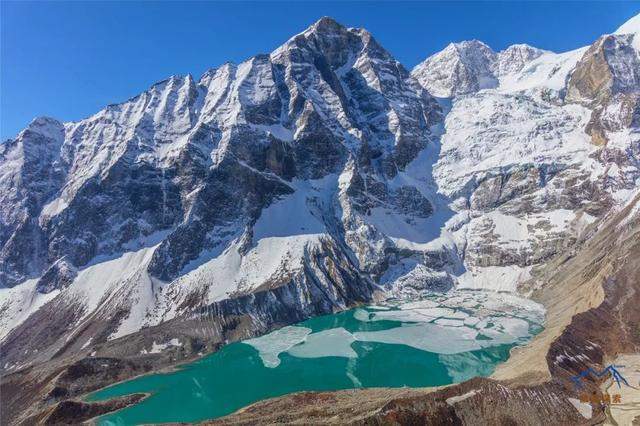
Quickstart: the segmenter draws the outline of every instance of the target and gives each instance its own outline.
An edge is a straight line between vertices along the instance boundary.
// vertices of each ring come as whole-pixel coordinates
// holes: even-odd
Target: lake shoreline
[[[299,388],[297,383],[281,390],[269,390],[257,397],[257,401],[302,391],[366,388],[403,387],[408,383],[411,388],[428,388],[445,386],[466,380],[477,375],[486,376],[492,373],[495,366],[507,358],[513,345],[525,343],[516,339],[506,347],[499,339],[491,345],[485,342],[492,340],[488,336],[478,341],[468,339],[464,333],[475,333],[482,337],[482,333],[471,331],[476,324],[487,326],[481,330],[501,339],[506,331],[517,334],[523,332],[523,326],[528,330],[531,324],[516,316],[507,318],[505,312],[495,311],[493,316],[481,320],[465,312],[479,304],[475,297],[488,297],[485,293],[463,292],[453,292],[445,295],[439,294],[440,301],[453,301],[458,296],[460,305],[458,310],[443,306],[432,300],[406,302],[401,305],[374,305],[369,308],[355,308],[335,314],[317,317],[279,330],[295,330],[308,323],[325,324],[310,327],[314,330],[303,335],[293,335],[295,341],[276,347],[275,355],[266,355],[246,343],[238,342],[225,346],[219,351],[192,362],[174,366],[161,373],[125,382],[143,381],[155,382],[157,377],[188,374],[189,368],[198,368],[215,358],[224,357],[226,352],[235,351],[233,359],[249,358],[251,375],[271,377],[266,359],[281,359],[287,368],[294,368],[294,373],[305,375],[305,371],[314,369],[313,363],[324,362],[326,371],[337,370],[333,385],[325,378],[317,386]],[[386,370],[384,361],[375,357],[398,357],[398,351],[404,351],[400,359],[413,359],[425,365],[408,370],[405,379],[386,378],[387,382],[376,382],[377,369]],[[460,344],[467,345],[453,352],[461,353],[470,350],[467,360],[458,356],[434,353],[429,351],[447,352],[452,350],[442,345],[438,346],[437,334],[446,333],[447,346],[455,345],[455,340],[451,340],[455,333],[461,333]],[[204,415],[197,419],[180,418],[163,420],[150,418],[151,423],[166,421],[199,421],[221,417],[256,402],[247,400],[246,403],[235,402],[231,409],[214,416]],[[116,388],[123,387],[121,382],[92,393],[91,397],[103,398]],[[421,381],[413,380],[415,372],[423,370],[437,375]],[[497,301],[508,304],[517,296],[491,294]],[[233,382],[217,384],[227,392],[233,387]],[[496,347],[499,352],[482,350],[475,355],[472,354],[486,346]],[[407,341],[396,341],[398,334],[408,333]],[[271,334],[277,335],[277,330],[262,337],[250,339],[256,341],[267,338]],[[430,336],[434,338],[416,341],[414,336]],[[452,377],[447,368],[459,369]],[[148,399],[137,405],[151,404],[152,399]],[[355,369],[353,373],[341,374],[349,368]],[[282,343],[277,340],[267,343],[267,347],[275,342],[276,346]],[[202,381],[204,376],[199,374],[196,381]],[[274,384],[278,379],[264,379]],[[310,365],[302,368],[303,363],[311,361]],[[336,327],[342,321],[346,328]],[[105,417],[110,418],[115,414],[111,413]],[[240,345],[248,347],[240,350]],[[395,331],[389,333],[387,328]],[[313,378],[306,377],[313,382]]]

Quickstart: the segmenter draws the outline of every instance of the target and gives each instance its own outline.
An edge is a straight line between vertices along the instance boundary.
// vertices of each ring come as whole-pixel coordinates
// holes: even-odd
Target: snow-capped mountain
[[[500,77],[517,73],[527,64],[547,52],[524,44],[516,44],[496,53],[489,46],[477,40],[449,44],[444,50],[428,58],[413,69],[412,74],[432,95],[446,98],[498,87]]]
[[[0,335],[6,371],[80,352],[95,353],[115,339],[126,337],[122,357],[176,337],[194,352],[226,341],[259,334],[274,326],[390,295],[409,297],[426,289],[477,288],[504,291],[545,284],[536,278],[536,268],[571,245],[579,233],[588,232],[603,217],[637,193],[640,175],[639,36],[636,17],[614,34],[601,37],[592,46],[559,54],[517,44],[497,53],[479,40],[452,44],[408,72],[366,30],[347,28],[325,17],[272,52],[208,71],[200,78],[174,76],[121,104],[111,105],[85,120],[65,124],[49,118],[36,119],[15,138],[0,145]]]
[[[365,30],[346,28],[325,17],[268,55],[258,55],[240,64],[228,64],[205,73],[200,80],[174,76],[122,104],[112,105],[83,121],[63,124],[51,119],[39,118],[15,138],[2,145],[2,247],[1,254],[2,310],[7,365],[19,362],[11,348],[19,348],[21,365],[25,349],[39,347],[34,357],[43,361],[52,354],[106,341],[206,308],[259,292],[268,300],[244,302],[240,309],[272,316],[276,298],[287,307],[283,310],[293,319],[343,308],[357,301],[370,300],[395,246],[373,222],[428,221],[434,210],[427,187],[409,177],[405,171],[422,150],[435,143],[442,118],[440,106]],[[41,317],[51,315],[46,325]],[[272,322],[267,317],[261,329]]]
[[[441,139],[439,158],[433,168],[433,176],[440,192],[455,200],[470,217],[464,231],[466,248],[464,256],[465,273],[458,277],[458,284],[482,287],[514,288],[532,276],[535,284],[535,268],[562,250],[571,246],[573,238],[613,208],[619,208],[636,193],[640,184],[640,102],[638,96],[640,84],[636,76],[640,71],[638,41],[640,37],[632,19],[613,35],[604,35],[590,47],[560,54],[552,53],[522,45],[514,45],[497,54],[478,41],[453,44],[418,65],[411,74],[431,93],[453,98],[445,119],[445,132]]]

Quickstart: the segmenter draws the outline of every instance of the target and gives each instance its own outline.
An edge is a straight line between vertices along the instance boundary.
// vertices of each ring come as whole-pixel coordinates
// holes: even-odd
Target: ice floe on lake
[[[280,363],[279,354],[287,351],[296,345],[304,341],[313,330],[305,327],[291,326],[287,326],[261,337],[245,340],[244,343],[249,344],[257,350],[265,366],[271,368],[277,367]]]
[[[461,327],[447,327],[429,323],[420,323],[416,324],[410,324],[384,330],[353,333],[356,341],[376,342],[390,344],[403,344],[417,349],[435,353],[450,354],[477,350],[483,347],[481,341],[476,340],[477,332],[471,328]]]
[[[357,354],[351,346],[355,340],[354,335],[343,328],[339,327],[318,332],[309,335],[304,343],[295,346],[288,351],[289,354],[300,358],[316,358],[333,356],[349,358],[356,358]]]
[[[416,349],[443,355],[443,364],[481,364],[485,361],[477,354],[471,354],[460,359],[450,356],[466,354],[495,346],[524,343],[542,328],[544,309],[534,302],[513,295],[471,291],[452,291],[426,295],[424,299],[417,301],[389,301],[381,306],[357,308],[346,313],[354,320],[348,330],[335,324],[330,328],[313,329],[293,326],[283,328],[261,337],[244,341],[258,350],[265,367],[277,367],[280,362],[279,355],[285,352],[294,357],[305,358],[339,357],[358,358],[353,342],[372,342],[384,344],[405,345]],[[481,365],[470,369],[477,372]],[[459,372],[461,378],[465,372]]]

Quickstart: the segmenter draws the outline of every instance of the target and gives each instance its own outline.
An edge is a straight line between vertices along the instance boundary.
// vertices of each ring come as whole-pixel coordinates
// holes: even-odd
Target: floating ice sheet
[[[482,334],[490,338],[497,343],[512,343],[531,334],[529,330],[529,323],[523,319],[510,317],[490,317],[479,322],[476,327],[481,330]]]
[[[314,333],[309,335],[304,343],[298,345],[288,350],[289,354],[296,357],[304,358],[337,357],[356,358],[357,354],[351,346],[355,340],[353,335],[343,328],[339,327]]]
[[[265,366],[271,368],[277,367],[280,363],[279,354],[286,351],[305,340],[312,330],[305,327],[287,326],[266,335],[256,338],[243,341],[257,350]]]
[[[481,349],[485,343],[476,339],[478,332],[473,329],[466,327],[447,327],[430,323],[420,323],[384,330],[361,332],[354,333],[355,339],[359,341],[377,342],[391,344],[403,344],[421,350],[442,354],[453,354]]]
[[[363,322],[367,322],[371,320],[373,316],[373,314],[364,309],[356,309],[353,314],[353,317],[357,320]]]
[[[336,357],[357,358],[357,354],[351,344],[356,341],[404,345],[445,356],[461,354],[500,345],[517,343],[533,334],[533,329],[541,325],[544,312],[532,302],[513,296],[490,294],[485,292],[454,291],[444,294],[434,294],[423,300],[408,302],[391,302],[385,306],[359,308],[352,311],[352,316],[366,331],[356,331],[352,333],[341,327],[337,327],[312,333],[310,329],[303,327],[286,327],[263,337],[246,341],[258,350],[265,366],[272,367],[279,365],[279,353],[286,352],[293,356],[303,358]],[[473,354],[459,362],[468,366],[478,364],[469,371],[462,372],[454,364],[450,371],[458,371],[457,376],[452,378],[457,381],[462,377],[484,374],[482,364],[491,362],[473,358]],[[364,324],[383,320],[399,322],[401,326],[392,326],[384,330],[379,325],[373,332]],[[456,364],[456,358],[445,358],[446,362]]]

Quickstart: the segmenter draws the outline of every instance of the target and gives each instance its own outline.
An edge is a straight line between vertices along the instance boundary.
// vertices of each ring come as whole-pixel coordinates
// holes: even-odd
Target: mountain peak
[[[43,136],[57,141],[61,141],[64,137],[64,126],[61,122],[56,119],[50,117],[44,116],[39,117],[31,121],[26,130],[35,133],[39,134]]]
[[[330,66],[336,68],[344,65],[349,58],[354,57],[366,46],[373,50],[378,50],[379,46],[368,32],[362,29],[349,28],[339,23],[331,17],[322,17],[304,31],[293,37],[271,53],[271,58],[277,58],[289,51],[307,50],[315,52],[312,56],[320,55],[325,58]]]
[[[525,43],[517,43],[519,44],[514,44],[509,46],[501,52],[514,51],[519,51],[523,52],[528,51],[544,51],[541,49],[537,48]]]
[[[499,77],[509,74],[518,72],[529,62],[545,53],[545,51],[525,44],[514,44],[501,51],[497,52],[482,41],[473,39],[449,44],[445,49],[429,57],[424,61],[416,66],[412,72],[413,76],[432,94],[439,97],[448,97],[476,92],[483,89],[498,87]]]
[[[514,44],[497,53],[497,60],[493,67],[496,74],[500,76],[507,74],[519,72],[526,64],[544,54],[546,51],[531,46],[526,44]]]
[[[324,16],[318,20],[307,29],[307,31],[317,31],[323,33],[340,32],[348,30],[345,26],[339,23],[333,18],[328,16]]]
[[[324,16],[313,23],[302,32],[292,37],[289,41],[294,40],[301,36],[307,38],[343,37],[349,33],[349,28],[343,25],[332,18],[327,16]]]
[[[484,88],[495,87],[497,82],[492,73],[491,69],[496,59],[496,53],[483,42],[476,40],[469,40],[450,44],[443,50],[431,56],[415,67],[412,73],[417,80],[432,94],[439,97],[447,97],[474,92]]]
[[[453,43],[449,44],[459,49],[464,49],[462,50],[473,49],[479,49],[483,50],[487,49],[493,52],[493,51],[488,45],[481,41],[476,39],[470,40],[464,40],[460,42]]]

